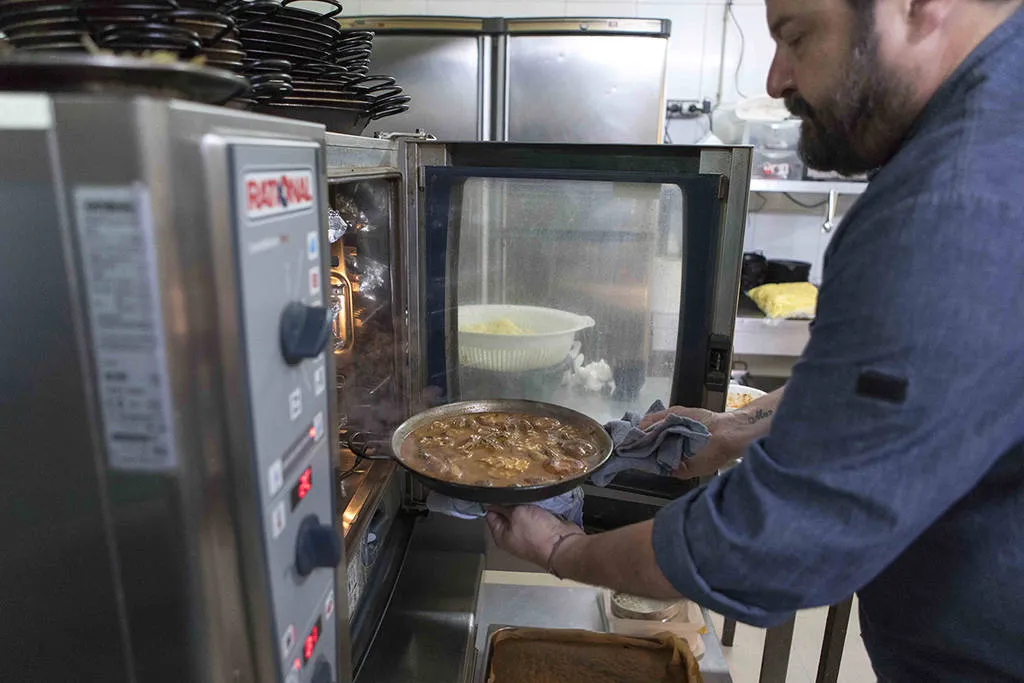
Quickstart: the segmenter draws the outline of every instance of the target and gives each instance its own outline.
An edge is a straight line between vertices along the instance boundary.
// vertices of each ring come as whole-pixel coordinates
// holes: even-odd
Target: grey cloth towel
[[[710,433],[705,425],[695,420],[672,414],[645,430],[639,428],[643,416],[628,411],[621,420],[611,422],[605,425],[605,429],[612,439],[615,449],[612,457],[602,469],[592,475],[591,479],[597,485],[603,487],[611,483],[618,473],[628,470],[634,470],[668,476],[677,470],[683,459],[691,457],[707,444],[710,439]],[[656,401],[646,414],[664,411],[665,407],[661,401]]]
[[[533,504],[564,520],[572,523],[583,528],[583,509],[584,495],[580,486],[556,497],[540,501]],[[485,516],[488,506],[480,503],[460,500],[451,498],[435,491],[430,491],[426,503],[430,511],[462,519],[474,519]]]

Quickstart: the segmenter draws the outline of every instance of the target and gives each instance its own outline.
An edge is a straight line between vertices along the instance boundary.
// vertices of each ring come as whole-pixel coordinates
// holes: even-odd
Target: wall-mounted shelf
[[[753,178],[750,185],[750,192],[782,193],[827,194],[834,192],[841,195],[861,195],[868,186],[868,182],[842,181],[820,181],[808,180],[804,181],[788,180],[776,180]]]
[[[845,195],[849,196],[863,194],[868,186],[868,182],[834,181],[814,181],[772,180],[768,179],[752,178],[750,185],[750,192],[755,193],[827,194],[825,217],[822,227],[823,233],[828,234],[832,232],[836,225],[836,213],[838,208],[840,196]]]

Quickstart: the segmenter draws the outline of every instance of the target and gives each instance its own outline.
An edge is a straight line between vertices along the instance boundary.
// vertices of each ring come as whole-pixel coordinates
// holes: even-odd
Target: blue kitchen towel
[[[582,488],[578,487],[561,495],[532,504],[548,511],[560,518],[582,528],[583,522],[583,503],[584,497]],[[455,499],[430,490],[427,500],[427,506],[430,511],[463,519],[474,519],[485,516],[487,506],[480,503]]]
[[[596,485],[603,487],[611,483],[616,475],[628,469],[669,476],[678,469],[683,459],[691,457],[707,444],[710,439],[710,433],[705,425],[693,419],[671,414],[661,421],[644,430],[639,427],[643,416],[628,411],[621,420],[613,421],[604,426],[615,446],[613,456],[605,466],[590,477]],[[666,410],[661,401],[656,401],[646,414],[656,413]]]

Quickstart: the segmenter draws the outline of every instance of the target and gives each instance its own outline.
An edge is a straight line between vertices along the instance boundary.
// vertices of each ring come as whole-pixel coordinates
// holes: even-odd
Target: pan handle
[[[386,452],[382,453],[382,449],[378,442],[377,444],[371,442],[372,435],[362,432],[355,432],[348,437],[347,446],[358,458],[369,460],[391,460],[392,456]]]

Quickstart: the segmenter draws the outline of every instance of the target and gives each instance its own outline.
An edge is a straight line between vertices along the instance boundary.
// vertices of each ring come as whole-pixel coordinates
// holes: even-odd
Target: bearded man
[[[487,520],[499,546],[571,579],[653,597],[685,596],[722,614],[760,627],[781,624],[797,610],[836,603],[857,592],[864,641],[880,681],[900,683],[1024,681],[1024,12],[1021,0],[766,0],[768,22],[777,46],[767,88],[803,120],[801,153],[809,167],[846,173],[871,172],[869,188],[847,215],[829,246],[812,337],[786,388],[730,415],[680,408],[671,410],[704,420],[714,435],[708,448],[686,464],[679,476],[707,475],[741,455],[743,463],[665,507],[652,522],[587,536],[533,506],[493,510]]]

